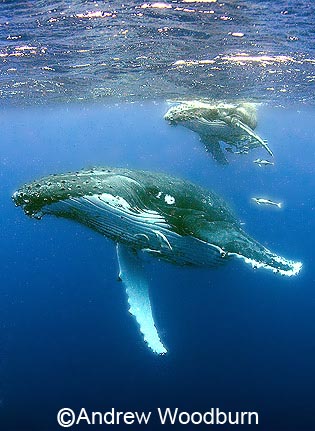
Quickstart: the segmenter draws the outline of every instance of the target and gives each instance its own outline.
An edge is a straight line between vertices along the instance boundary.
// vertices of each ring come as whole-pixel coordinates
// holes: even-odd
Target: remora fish
[[[259,159],[259,158],[253,161],[253,163],[254,163],[261,167],[263,166],[274,165],[274,162],[269,161],[264,159]]]
[[[288,276],[296,275],[300,271],[302,264],[281,257],[270,251],[245,233],[222,199],[213,193],[187,181],[164,174],[118,168],[96,168],[77,172],[48,176],[23,186],[12,195],[16,206],[21,206],[28,216],[39,219],[46,215],[68,218],[87,226],[114,241],[117,245],[117,252],[120,269],[120,277],[125,284],[131,313],[135,316],[145,340],[154,353],[165,354],[166,349],[159,336],[154,322],[149,295],[149,287],[141,257],[142,252],[177,265],[215,267],[226,262],[233,256],[256,268],[260,267]]]
[[[263,205],[276,206],[279,208],[283,207],[281,202],[275,202],[269,199],[261,198],[257,198],[255,197],[251,199],[259,205]]]
[[[166,112],[164,118],[172,124],[180,124],[198,133],[207,151],[211,153],[214,159],[221,164],[229,164],[220,142],[224,142],[229,145],[236,147],[236,152],[243,153],[253,148],[262,147],[273,157],[273,154],[267,143],[257,134],[254,131],[257,125],[257,114],[255,104],[251,103],[227,103],[219,102],[207,103],[196,100],[190,101],[181,101],[180,104],[172,107]],[[246,149],[246,151],[241,150]]]

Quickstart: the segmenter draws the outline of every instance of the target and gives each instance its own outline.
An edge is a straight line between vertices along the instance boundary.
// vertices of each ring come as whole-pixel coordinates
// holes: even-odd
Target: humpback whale
[[[145,340],[152,351],[158,354],[166,354],[166,349],[158,333],[153,317],[149,293],[149,285],[146,277],[142,255],[146,254],[177,265],[208,267],[216,267],[234,258],[241,260],[255,268],[264,268],[283,275],[292,276],[299,273],[302,264],[279,256],[266,248],[243,231],[240,224],[222,199],[214,193],[206,190],[190,182],[166,174],[120,168],[104,167],[48,176],[23,186],[13,194],[13,200],[16,206],[21,206],[27,216],[38,219],[46,215],[61,217],[76,221],[98,232],[116,243],[120,272],[119,276],[125,285],[131,314],[135,316]]]
[[[273,154],[267,143],[254,130],[257,125],[257,115],[255,103],[227,103],[219,102],[207,103],[196,100],[190,101],[182,101],[177,105],[170,108],[164,116],[165,120],[174,125],[180,124],[195,132],[197,132],[206,149],[219,164],[228,164],[228,160],[225,153],[220,144],[222,141],[229,145],[225,150],[239,154],[245,154],[253,148],[262,147],[273,157]],[[232,147],[236,147],[236,151],[232,151]]]

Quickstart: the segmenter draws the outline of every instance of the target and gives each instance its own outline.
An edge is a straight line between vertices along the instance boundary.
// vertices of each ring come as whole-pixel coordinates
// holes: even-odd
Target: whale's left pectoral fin
[[[206,151],[210,153],[216,162],[217,162],[222,165],[226,165],[229,163],[220,145],[220,144],[219,140],[205,134],[201,134],[200,137],[201,141],[204,145],[206,149]]]
[[[129,311],[136,319],[139,325],[145,341],[153,352],[159,354],[165,354],[167,351],[160,339],[153,318],[149,295],[149,287],[142,261],[138,256],[137,252],[121,244],[117,244],[117,253],[120,271],[119,276],[125,285],[128,298],[128,302],[130,306]]]

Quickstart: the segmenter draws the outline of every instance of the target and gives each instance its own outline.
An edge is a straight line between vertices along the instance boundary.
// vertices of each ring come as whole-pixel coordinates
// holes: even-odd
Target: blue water
[[[170,127],[163,119],[166,103],[148,103],[76,106],[78,105],[6,110],[1,112],[0,186],[1,230],[0,266],[1,282],[0,320],[1,328],[0,349],[0,429],[7,431],[51,431],[61,429],[56,422],[57,411],[63,407],[107,411],[113,408],[124,411],[155,411],[157,407],[176,407],[188,411],[205,411],[214,406],[226,411],[258,411],[260,424],[249,428],[267,431],[311,431],[315,429],[315,375],[314,202],[314,109],[303,107],[300,111],[260,107],[258,132],[268,141],[275,154],[276,166],[263,169],[252,163],[254,158],[266,156],[257,149],[247,155],[233,156],[228,168],[219,167],[205,153],[195,134],[181,127]],[[304,262],[302,272],[294,278],[281,277],[263,270],[254,270],[239,261],[216,270],[186,269],[155,261],[147,262],[150,275],[152,301],[158,329],[170,353],[162,357],[153,355],[143,342],[134,319],[128,314],[126,297],[122,284],[117,281],[118,270],[114,244],[91,230],[69,221],[46,217],[40,221],[27,218],[11,201],[10,196],[23,183],[51,173],[64,172],[97,165],[122,166],[166,172],[188,179],[218,193],[225,198],[242,221],[247,232],[280,255]],[[263,194],[284,202],[284,210],[260,208],[251,203],[251,197]],[[161,429],[154,417],[145,429]],[[108,429],[140,429],[135,425],[117,426]],[[190,429],[191,425],[174,425],[164,429]],[[103,429],[103,427],[81,425],[72,429]],[[244,426],[217,426],[223,430],[248,428]],[[202,431],[210,426],[194,426]]]

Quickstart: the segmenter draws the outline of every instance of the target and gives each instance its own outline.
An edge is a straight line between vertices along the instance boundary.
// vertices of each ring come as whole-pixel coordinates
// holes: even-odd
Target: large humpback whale
[[[174,125],[178,124],[182,125],[199,134],[201,140],[205,146],[206,150],[211,153],[214,159],[221,164],[227,164],[228,160],[224,151],[220,143],[224,143],[230,146],[225,149],[237,153],[246,153],[253,148],[262,147],[272,156],[273,154],[268,145],[254,130],[257,125],[257,114],[255,104],[246,102],[240,103],[232,103],[216,102],[208,103],[196,100],[182,101],[168,110],[164,117],[169,123]],[[235,152],[232,147],[236,148]]]
[[[163,260],[179,265],[215,267],[233,258],[238,258],[256,268],[265,268],[279,274],[290,276],[296,275],[300,271],[302,264],[281,257],[270,251],[243,231],[239,223],[223,200],[215,194],[187,181],[165,174],[119,168],[97,168],[75,172],[48,176],[23,186],[12,195],[15,204],[22,207],[28,216],[40,219],[45,215],[68,218],[83,224],[116,242],[121,278],[126,287],[131,314],[135,316],[145,340],[154,353],[163,354],[166,350],[159,336],[153,319],[147,282],[140,254],[145,253]]]

